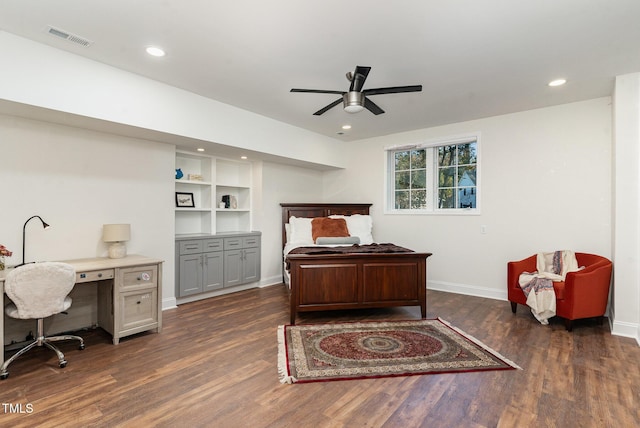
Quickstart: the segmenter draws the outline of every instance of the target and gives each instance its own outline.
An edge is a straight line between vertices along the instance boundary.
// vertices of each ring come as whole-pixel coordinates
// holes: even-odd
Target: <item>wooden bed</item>
[[[290,274],[290,321],[293,326],[299,312],[406,306],[420,306],[422,319],[426,318],[426,260],[432,253],[403,252],[402,253],[292,254],[286,256]],[[286,241],[285,225],[291,216],[300,217],[325,217],[331,215],[340,215],[369,214],[370,204],[304,204],[282,203],[282,230],[283,248]]]

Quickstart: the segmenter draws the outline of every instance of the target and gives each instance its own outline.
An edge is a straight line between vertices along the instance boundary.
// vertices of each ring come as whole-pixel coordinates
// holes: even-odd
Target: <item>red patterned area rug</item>
[[[497,370],[521,369],[517,365],[470,336],[441,319],[429,320],[373,322],[355,322],[331,324],[289,325],[278,326],[278,369],[281,383],[312,382],[400,376]]]

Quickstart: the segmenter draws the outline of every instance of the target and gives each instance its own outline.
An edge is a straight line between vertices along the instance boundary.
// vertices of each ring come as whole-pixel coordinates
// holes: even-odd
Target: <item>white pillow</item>
[[[352,236],[356,236],[360,238],[360,244],[364,245],[373,244],[372,229],[372,218],[368,215],[355,214],[350,216],[338,215],[331,215],[330,218],[343,218],[346,220],[349,233]]]
[[[294,244],[311,245],[313,244],[311,218],[300,218],[293,216],[289,218],[290,232],[290,241],[287,243]]]

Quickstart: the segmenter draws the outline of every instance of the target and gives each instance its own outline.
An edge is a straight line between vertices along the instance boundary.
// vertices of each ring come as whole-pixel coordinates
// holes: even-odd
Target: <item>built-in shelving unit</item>
[[[219,158],[187,152],[176,151],[176,169],[180,168],[184,176],[176,180],[175,191],[179,192],[192,193],[195,207],[191,208],[175,208],[175,235],[197,235],[233,232],[246,232],[251,230],[251,176],[252,170],[251,163]],[[230,203],[228,208],[219,207],[224,196],[229,196]],[[193,175],[200,176],[201,180],[192,178]]]

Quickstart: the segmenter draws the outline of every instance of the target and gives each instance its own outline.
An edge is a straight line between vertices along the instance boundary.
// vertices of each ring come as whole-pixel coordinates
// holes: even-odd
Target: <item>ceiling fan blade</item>
[[[354,72],[349,91],[351,92],[355,91],[356,92],[361,92],[367,77],[372,67],[356,66],[355,72]]]
[[[343,102],[343,98],[339,98],[339,99],[326,106],[314,113],[312,114],[315,115],[321,115],[330,109]]]
[[[307,89],[297,89],[295,88],[290,90],[290,92],[314,93],[337,94],[341,95],[344,94],[344,91],[325,90]]]
[[[422,91],[422,85],[414,85],[410,86],[387,87],[383,88],[367,89],[362,92],[367,96],[371,95],[386,94],[398,93],[413,92],[418,92]]]
[[[378,115],[384,113],[384,110],[383,110],[376,104],[367,98],[365,96],[364,101],[364,107],[370,111],[375,115]]]

